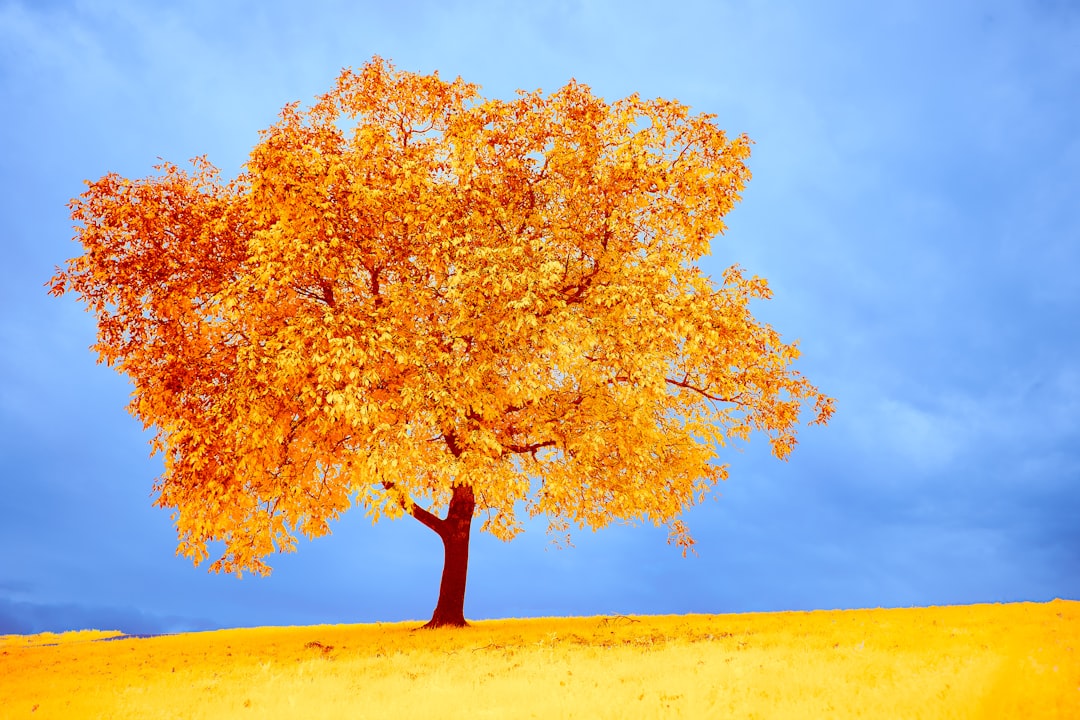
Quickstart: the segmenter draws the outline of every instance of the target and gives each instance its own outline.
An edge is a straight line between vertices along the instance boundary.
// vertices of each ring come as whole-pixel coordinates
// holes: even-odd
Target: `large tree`
[[[56,270],[51,292],[75,291],[98,320],[98,359],[116,367],[134,383],[130,410],[156,432],[153,449],[164,453],[164,472],[154,485],[157,506],[173,508],[181,553],[201,563],[214,540],[225,544],[211,570],[268,572],[267,554],[295,549],[296,535],[321,536],[346,508],[361,505],[373,519],[410,515],[440,535],[446,550],[440,593],[430,626],[461,625],[472,519],[483,517],[481,528],[506,541],[521,531],[521,515],[546,515],[551,529],[600,528],[617,519],[664,523],[683,550],[694,543],[679,517],[728,474],[716,451],[730,440],[763,430],[779,459],[791,452],[802,409],[812,405],[810,422],[827,422],[833,403],[791,367],[799,351],[750,314],[750,300],[770,297],[766,282],[732,267],[713,280],[697,267],[749,177],[747,137],[728,138],[709,115],[695,115],[678,102],[630,97],[608,104],[576,81],[549,95],[522,92],[513,100],[483,99],[473,84],[402,72],[376,57],[357,72],[344,70],[333,89],[306,111],[291,103],[261,136],[240,176],[226,183],[203,157],[187,171],[166,163],[144,180],[105,175],[70,205],[84,253]]]

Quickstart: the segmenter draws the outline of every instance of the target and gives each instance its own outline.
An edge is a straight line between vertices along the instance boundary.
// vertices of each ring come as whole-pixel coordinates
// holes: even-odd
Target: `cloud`
[[[965,425],[950,413],[936,413],[916,407],[909,403],[885,398],[880,401],[876,413],[866,421],[875,424],[875,438],[885,438],[887,448],[894,456],[893,461],[903,463],[919,472],[939,470],[950,464],[958,455],[967,442]]]
[[[103,606],[84,604],[46,604],[0,597],[0,634],[31,634],[89,629],[102,630],[118,630],[127,634],[152,634],[190,632],[212,629],[218,626],[206,618],[183,616],[157,615],[131,607]]]

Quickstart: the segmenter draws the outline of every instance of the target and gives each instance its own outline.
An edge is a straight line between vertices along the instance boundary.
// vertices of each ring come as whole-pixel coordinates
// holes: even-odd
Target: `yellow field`
[[[243,629],[135,639],[104,640],[119,633],[85,632],[58,635],[0,636],[0,718],[206,718],[640,718],[1080,718],[1080,602],[1055,600],[1049,603],[724,615],[565,618],[483,621],[461,631],[413,631],[417,623]]]

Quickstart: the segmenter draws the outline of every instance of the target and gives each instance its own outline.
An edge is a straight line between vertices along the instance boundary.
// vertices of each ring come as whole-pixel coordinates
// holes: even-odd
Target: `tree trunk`
[[[464,604],[467,574],[470,533],[475,503],[474,493],[470,486],[461,485],[454,488],[446,518],[439,525],[437,531],[444,543],[444,563],[437,605],[431,619],[423,628],[452,627],[463,627],[467,625],[464,616]]]

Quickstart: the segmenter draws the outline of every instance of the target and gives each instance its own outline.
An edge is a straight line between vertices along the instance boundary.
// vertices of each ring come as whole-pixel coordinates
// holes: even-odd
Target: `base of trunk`
[[[470,624],[463,618],[442,619],[434,617],[418,629],[423,630],[427,630],[446,627],[459,628],[470,627]]]

